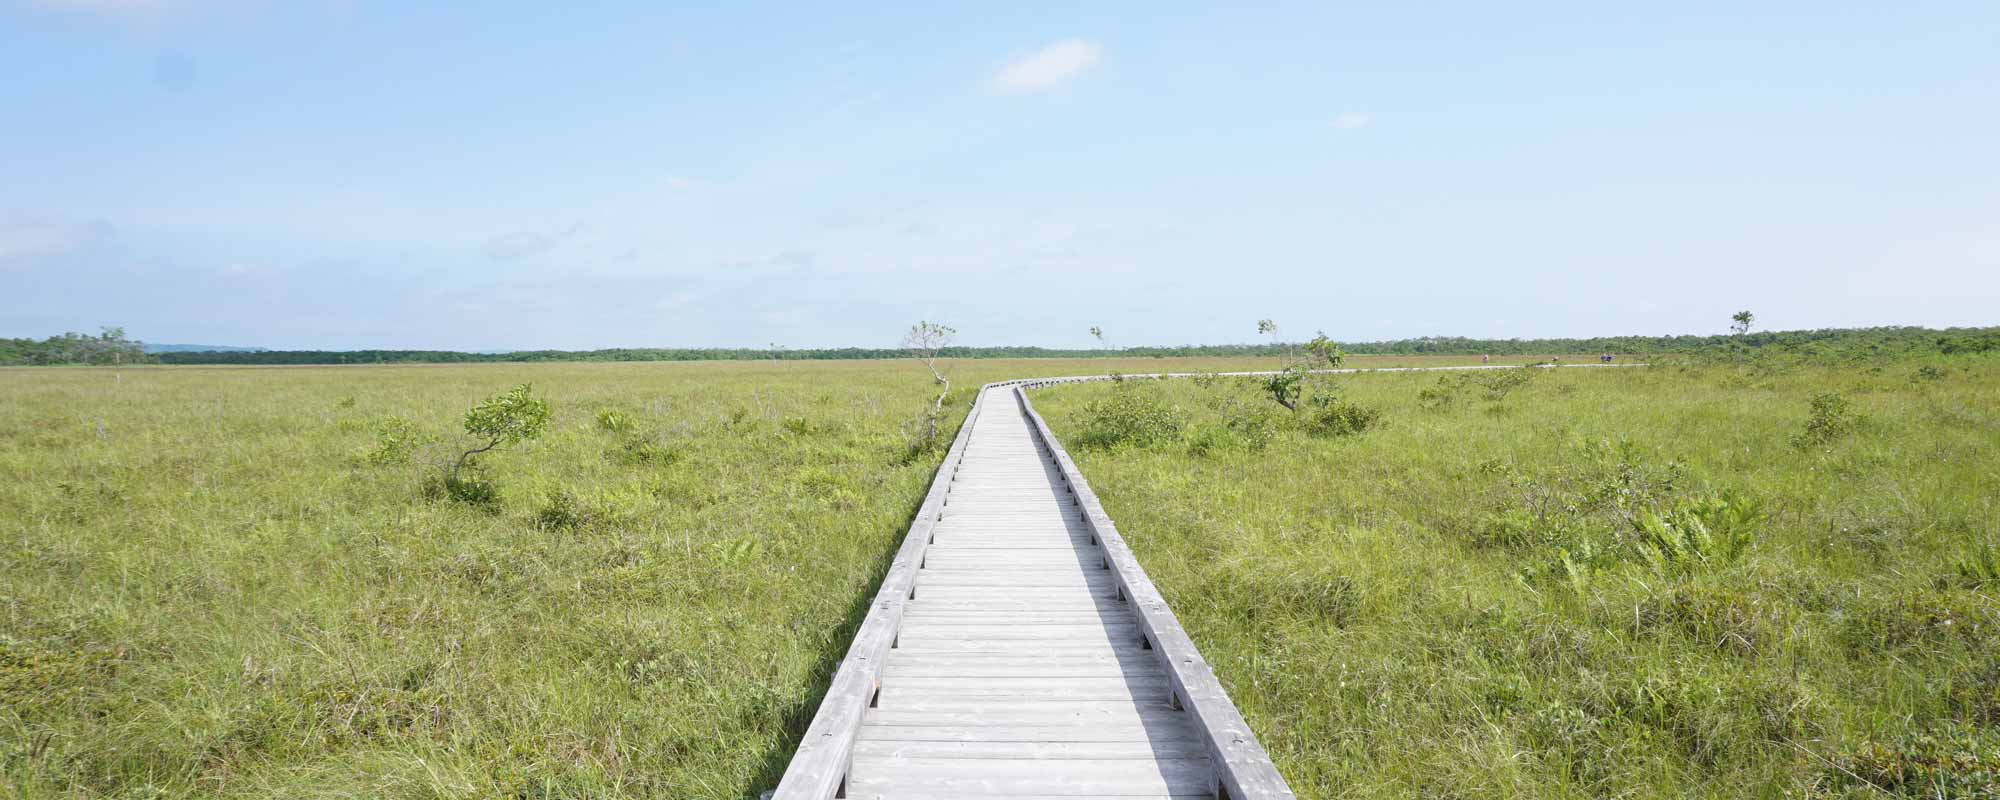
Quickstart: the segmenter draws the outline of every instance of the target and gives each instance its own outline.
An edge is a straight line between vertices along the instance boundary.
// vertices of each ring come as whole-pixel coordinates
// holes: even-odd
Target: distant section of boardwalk
[[[1291,792],[1057,440],[1034,411],[1025,390],[1040,386],[1105,379],[1095,376],[1007,382],[983,387],[775,795],[776,800],[1000,798],[1225,798],[1229,800],[1290,800]]]

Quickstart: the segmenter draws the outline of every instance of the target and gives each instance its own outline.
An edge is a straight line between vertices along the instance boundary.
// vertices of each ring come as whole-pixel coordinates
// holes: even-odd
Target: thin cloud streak
[[[1369,126],[1374,121],[1374,115],[1367,112],[1349,111],[1335,115],[1330,126],[1336,130],[1345,131],[1358,130]]]
[[[1101,60],[1102,50],[1098,44],[1078,37],[1053,43],[1016,59],[1001,68],[991,79],[991,89],[1003,94],[1026,94],[1047,91],[1063,85],[1087,71]]]

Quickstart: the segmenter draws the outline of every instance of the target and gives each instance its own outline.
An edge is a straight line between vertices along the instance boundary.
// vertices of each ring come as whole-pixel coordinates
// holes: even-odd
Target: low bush
[[[1180,409],[1168,403],[1155,386],[1127,383],[1103,398],[1087,403],[1081,412],[1081,432],[1075,437],[1078,445],[1087,448],[1113,448],[1123,446],[1148,447],[1169,443],[1177,439],[1186,424]]]
[[[1802,431],[1791,439],[1793,446],[1802,449],[1827,445],[1850,434],[1857,425],[1857,415],[1852,411],[1851,400],[1836,391],[1816,394],[1810,401],[1809,414]]]
[[[388,417],[377,421],[375,426],[376,436],[376,445],[360,455],[360,460],[371,465],[392,465],[409,463],[412,456],[420,447],[438,441],[436,436],[422,430],[410,420],[400,417]]]
[[[592,521],[593,516],[573,492],[567,489],[554,489],[549,492],[545,502],[536,512],[535,521],[537,527],[543,530],[575,531],[585,527]]]
[[[1329,395],[1315,395],[1307,404],[1300,422],[1302,427],[1307,433],[1318,436],[1348,436],[1362,433],[1379,422],[1382,414],[1379,409],[1344,400],[1338,397]]]
[[[629,466],[655,466],[673,464],[682,458],[682,449],[677,443],[671,442],[664,436],[656,433],[634,433],[621,438],[616,447],[606,453],[612,461]]]

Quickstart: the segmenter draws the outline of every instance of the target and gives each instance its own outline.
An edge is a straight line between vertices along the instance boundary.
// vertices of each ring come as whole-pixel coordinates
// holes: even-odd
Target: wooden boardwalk
[[[993,384],[981,392],[818,714],[775,793],[777,800],[1097,797],[1258,800],[1292,797],[1054,437],[1033,412],[1024,389],[1052,381]]]
[[[916,576],[897,639],[884,662],[879,695],[864,717],[854,747],[848,787],[849,797],[955,797],[1005,795],[1061,795],[1214,797],[1214,770],[1187,712],[1173,707],[1165,669],[1143,645],[1135,616],[1120,596],[1102,547],[1092,540],[1080,508],[1010,392],[999,392],[976,420],[962,460],[948,482],[947,502]]]

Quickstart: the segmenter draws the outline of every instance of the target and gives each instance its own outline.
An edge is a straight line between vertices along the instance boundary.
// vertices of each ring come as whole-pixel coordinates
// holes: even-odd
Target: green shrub
[[[1810,412],[1803,431],[1792,438],[1792,445],[1801,449],[1826,445],[1851,433],[1856,426],[1857,417],[1851,409],[1851,401],[1840,393],[1828,392],[1815,395],[1810,401]]]
[[[1488,371],[1478,374],[1477,382],[1485,389],[1484,396],[1489,401],[1500,402],[1513,392],[1531,384],[1542,371],[1538,368],[1524,366],[1520,368]]]
[[[1434,384],[1419,391],[1417,396],[1420,405],[1428,410],[1441,411],[1455,406],[1470,390],[1479,389],[1486,400],[1497,403],[1503,401],[1512,393],[1531,384],[1542,372],[1532,366],[1506,369],[1450,372],[1440,376]]]
[[[1466,383],[1462,380],[1454,380],[1458,375],[1446,375],[1431,386],[1421,389],[1417,396],[1420,406],[1428,410],[1438,411],[1447,409],[1455,405],[1458,399],[1458,392]]]
[[[1087,403],[1082,410],[1080,422],[1081,433],[1076,438],[1079,445],[1088,448],[1110,448],[1122,446],[1150,447],[1175,441],[1180,435],[1185,424],[1180,410],[1165,401],[1154,387],[1128,383],[1100,399]]]
[[[652,433],[640,433],[623,436],[616,448],[608,452],[608,456],[614,461],[628,466],[665,465],[677,462],[682,456],[681,448],[668,442],[661,435]]]
[[[377,442],[375,446],[361,454],[361,460],[371,465],[387,465],[408,463],[415,451],[423,445],[436,441],[437,437],[421,430],[412,422],[402,417],[388,417],[378,421],[376,425]]]
[[[1199,456],[1226,449],[1241,449],[1254,452],[1264,450],[1276,436],[1278,424],[1266,407],[1231,401],[1225,404],[1218,410],[1217,421],[1194,426],[1185,433],[1190,453]]]
[[[1361,433],[1380,422],[1381,410],[1341,399],[1334,396],[1321,394],[1314,396],[1307,404],[1301,425],[1308,433],[1319,436],[1347,436]]]
[[[565,489],[554,489],[549,492],[545,502],[536,512],[536,526],[543,530],[577,531],[592,522],[593,516],[572,491]]]

